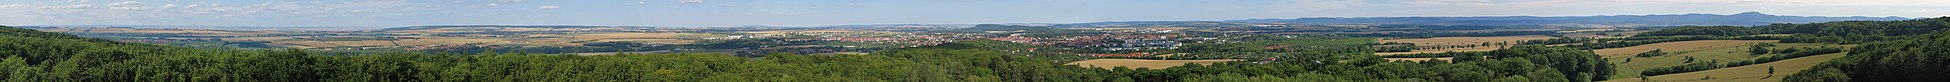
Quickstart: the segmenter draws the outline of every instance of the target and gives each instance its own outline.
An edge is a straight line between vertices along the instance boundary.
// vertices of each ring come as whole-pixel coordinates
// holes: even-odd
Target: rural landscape
[[[510,25],[491,22],[440,22],[481,20],[434,20],[406,24],[358,23],[331,23],[327,24],[371,24],[388,26],[341,26],[274,23],[305,20],[262,16],[275,21],[166,24],[111,22],[68,23],[0,21],[0,80],[11,82],[229,81],[312,82],[392,82],[415,81],[461,82],[497,81],[558,82],[617,81],[660,82],[1223,82],[1721,82],[1950,82],[1950,34],[1950,15],[1931,13],[1925,17],[1877,16],[1799,16],[1746,11],[1713,11],[1718,13],[1602,14],[1533,16],[1526,14],[1459,16],[1342,16],[1233,19],[1117,20],[1074,22],[1007,21],[939,24],[904,22],[837,22],[851,19],[725,22],[731,25],[653,20],[641,21],[672,25],[621,25],[518,21]],[[17,1],[0,9],[89,9],[95,6],[39,6],[28,3],[101,3],[85,1]],[[487,6],[463,7],[457,9],[551,4],[515,0],[511,1],[393,2],[405,4],[458,3],[486,2]],[[629,10],[579,9],[550,5],[524,9],[594,13],[624,13],[662,10]],[[677,3],[636,2],[627,5],[692,5],[734,3],[738,1],[681,0]],[[101,10],[149,8],[134,0],[121,2]],[[77,15],[6,15],[1,20],[72,16]],[[749,24],[818,22],[822,25],[755,26]],[[172,4],[139,12],[197,8]],[[570,21],[553,18],[576,18],[581,16],[548,15],[535,20]],[[361,21],[398,21],[394,18],[350,18]],[[296,10],[266,9],[269,13],[309,13]],[[977,18],[944,17],[935,20],[989,20]],[[587,19],[654,19],[623,17],[583,17]],[[914,13],[878,11],[899,17]],[[702,14],[730,11],[682,10]],[[862,12],[846,14],[868,14],[878,8],[862,8]],[[986,15],[958,15],[976,17],[1002,13],[967,12]],[[201,20],[194,16],[164,20]],[[723,21],[702,17],[686,21]],[[181,13],[222,12],[226,10],[207,10]],[[754,13],[720,17],[727,20]],[[95,19],[49,20],[47,21],[90,21]],[[815,6],[849,8],[870,3],[847,6]],[[396,7],[358,8],[347,9],[391,9]],[[746,2],[752,4],[780,4],[769,2]],[[248,19],[255,16],[222,16]],[[783,2],[787,3],[827,3],[831,2]]]

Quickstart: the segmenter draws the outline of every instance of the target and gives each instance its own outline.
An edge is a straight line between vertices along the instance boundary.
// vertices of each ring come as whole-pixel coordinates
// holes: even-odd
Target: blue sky
[[[1950,11],[1950,0],[0,0],[0,25],[210,25],[233,26],[391,26],[484,24],[507,25],[622,25],[645,26],[742,26],[747,25],[802,26],[878,24],[971,24],[994,23],[1066,23],[1112,21],[1198,20],[1222,20],[1311,17],[1389,17],[1412,16],[1557,16],[1626,15],[1704,13],[1725,14],[1753,11],[1784,15],[1815,16],[1864,16],[1941,17]]]

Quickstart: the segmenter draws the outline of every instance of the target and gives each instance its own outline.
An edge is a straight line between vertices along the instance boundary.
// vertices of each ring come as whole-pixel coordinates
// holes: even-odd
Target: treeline
[[[1448,57],[1453,57],[1474,56],[1484,56],[1489,54],[1489,52],[1482,52],[1478,51],[1480,52],[1455,52],[1433,53],[1424,53],[1406,54],[1386,55],[1382,55],[1382,57],[1391,58],[1427,58]]]
[[[1641,33],[1635,36],[1664,36],[1687,35],[1700,35],[1723,36],[1730,36],[1751,35],[1763,33],[1763,30],[1757,30],[1753,28],[1736,26],[1681,26],[1681,27],[1659,30]]]
[[[1819,64],[1811,68],[1801,71],[1797,74],[1789,76],[1784,81],[1795,82],[1844,82],[1848,81],[1861,82],[1941,82],[1950,81],[1950,73],[1950,57],[1950,41],[1950,32],[1941,32],[1915,36],[1907,39],[1868,43],[1849,49],[1847,56]],[[1950,25],[1950,23],[1938,22],[1931,22],[1937,25]],[[1942,18],[1923,20],[1940,21],[1945,20]]]
[[[1950,28],[1950,17],[1941,17],[1937,18],[1930,18],[1910,20],[1894,21],[1848,21],[1801,24],[1775,24],[1755,27],[1775,33],[1788,34],[1795,34],[1798,36],[1785,38],[1782,42],[1801,43],[1860,43],[1880,41],[1899,40],[1916,35],[1926,34]]]
[[[1794,52],[1782,52],[1787,54],[1781,54],[1740,61],[1730,62],[1725,64],[1721,64],[1717,61],[1705,62],[1691,62],[1693,58],[1688,58],[1689,62],[1685,65],[1668,67],[1664,67],[1652,68],[1641,72],[1641,76],[1652,76],[1668,74],[1702,71],[1721,68],[1742,66],[1755,64],[1766,63],[1789,59],[1810,56],[1842,52],[1844,49],[1838,48],[1820,47],[1822,48],[1789,48],[1796,51]]]
[[[1581,49],[1594,49],[1615,48],[1635,46],[1649,44],[1669,42],[1704,40],[1769,40],[1780,39],[1780,37],[1768,36],[1634,36],[1636,37],[1620,38],[1604,38],[1600,39],[1588,38],[1575,38],[1555,39],[1533,40],[1522,41],[1518,43],[1534,44],[1555,43],[1577,43],[1575,44],[1568,44],[1563,46],[1566,47]]]
[[[1376,44],[1372,44],[1375,49],[1376,47],[1376,52],[1408,52],[1419,49],[1416,45],[1416,44],[1411,43],[1393,42],[1383,42]]]

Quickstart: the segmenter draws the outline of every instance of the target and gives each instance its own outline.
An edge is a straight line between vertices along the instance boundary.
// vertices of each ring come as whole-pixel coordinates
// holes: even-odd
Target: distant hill
[[[1234,22],[1212,21],[1117,21],[1115,22],[1099,22],[1083,23],[1063,24],[1059,24],[1051,25],[1051,27],[1216,27],[1239,26],[1247,26],[1252,25],[1251,23],[1241,22]]]
[[[1602,16],[1576,16],[1554,17],[1522,16],[1496,16],[1474,17],[1354,17],[1350,18],[1340,17],[1307,18],[1285,19],[1260,19],[1238,20],[1228,20],[1223,22],[1270,23],[1309,24],[1421,24],[1444,25],[1530,25],[1553,24],[1593,24],[1626,25],[1670,26],[1693,25],[1730,25],[1741,26],[1762,25],[1778,23],[1806,23],[1857,20],[1874,20],[1878,21],[1895,20],[1907,20],[1913,18],[1895,17],[1833,17],[1811,16],[1792,16],[1772,15],[1755,12],[1745,12],[1736,14],[1727,15],[1705,14],[1652,15],[1624,15]]]

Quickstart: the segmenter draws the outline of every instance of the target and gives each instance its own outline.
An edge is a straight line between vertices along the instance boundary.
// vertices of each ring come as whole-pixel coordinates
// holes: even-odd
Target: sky
[[[1222,20],[1318,17],[1396,17],[1419,16],[1568,16],[1678,14],[1694,13],[1727,14],[1752,11],[1771,14],[1804,16],[1937,17],[1950,16],[1950,0],[0,0],[0,25],[201,25],[224,26],[403,26],[426,25],[617,25],[640,26],[743,26],[752,25],[785,26],[862,25],[871,24],[982,24],[1005,23],[1071,23],[1113,21],[1153,21]]]

